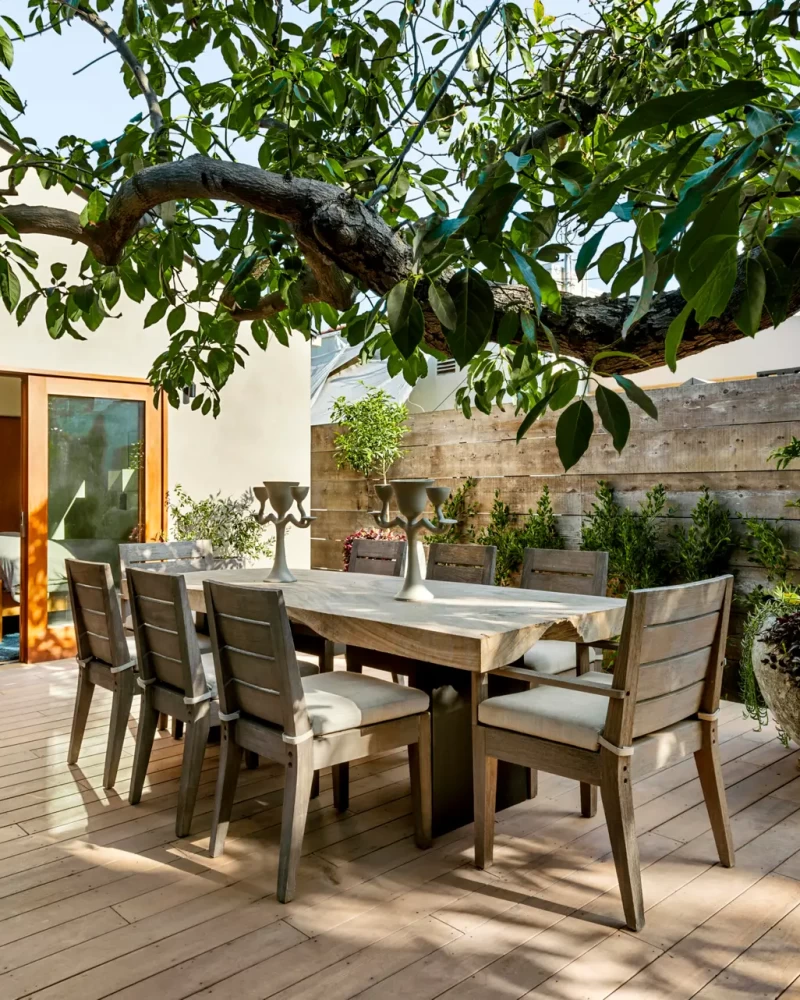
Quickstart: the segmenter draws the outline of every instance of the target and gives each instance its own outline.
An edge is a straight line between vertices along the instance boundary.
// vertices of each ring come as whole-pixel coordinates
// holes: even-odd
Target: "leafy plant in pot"
[[[784,614],[793,603],[784,599],[775,605],[780,611],[766,615],[761,630],[753,642],[750,652],[750,663],[767,708],[773,715],[786,743],[790,738],[800,745],[800,596],[794,595],[796,602],[793,609]]]

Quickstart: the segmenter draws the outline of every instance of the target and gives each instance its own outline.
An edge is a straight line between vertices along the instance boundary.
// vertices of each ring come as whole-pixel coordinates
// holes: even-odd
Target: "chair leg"
[[[187,836],[190,832],[192,819],[197,796],[204,755],[210,728],[210,714],[206,701],[204,713],[187,725],[179,790],[176,823],[176,835],[180,837]]]
[[[730,826],[725,787],[721,771],[717,738],[717,722],[703,722],[702,724],[703,744],[694,756],[717,849],[721,864],[726,867],[733,867],[735,863],[734,849]]]
[[[107,789],[113,788],[116,780],[124,739],[126,734],[134,695],[133,688],[133,671],[129,669],[115,675],[110,722],[105,761],[103,787]]]
[[[349,763],[344,763],[332,766],[332,778],[334,805],[337,812],[345,812],[349,807]]]
[[[172,725],[172,735],[174,739],[178,740],[182,738],[184,730],[184,725],[183,721],[177,718],[173,718]]]
[[[158,723],[158,731],[165,731],[169,729],[169,716],[165,713],[160,713]]]
[[[528,796],[529,799],[533,799],[537,797],[538,793],[538,771],[530,768],[530,788]]]
[[[360,653],[357,653],[354,649],[349,646],[345,646],[345,651],[346,669],[348,672],[361,673],[363,672],[363,666],[361,660]]]
[[[595,816],[597,812],[597,786],[582,782],[580,784],[580,792],[581,814],[584,817],[590,818]]]
[[[318,798],[320,793],[320,771],[315,771],[313,776],[311,788],[310,797],[312,799]]]
[[[294,896],[297,872],[307,816],[314,770],[313,763],[313,747],[307,742],[290,748],[289,762],[285,770],[285,786],[284,790],[278,875],[277,898],[282,904],[291,901]]]
[[[419,716],[419,741],[408,746],[411,791],[413,806],[415,844],[421,848],[429,848],[432,842],[432,771],[431,748],[431,718],[429,712]]]
[[[607,822],[626,922],[629,928],[636,931],[641,930],[644,925],[644,910],[638,844],[636,834],[629,758],[618,756],[601,747],[601,794]]]
[[[329,640],[325,640],[322,653],[320,657],[320,671],[324,673],[334,671],[335,647],[334,643]]]
[[[258,769],[259,765],[259,755],[257,752],[248,750],[249,751],[245,751],[245,761],[247,769],[251,770]]]
[[[151,694],[146,690],[141,697],[140,713],[136,741],[133,767],[129,791],[129,804],[136,805],[140,800],[150,758],[157,725],[159,721],[159,711],[154,707]]]
[[[77,763],[91,705],[95,686],[89,679],[85,668],[79,668],[78,681],[69,748],[66,762],[71,765]]]
[[[482,869],[492,864],[493,855],[498,759],[486,755],[485,740],[485,727],[473,724],[472,734],[474,809],[475,866]]]
[[[212,857],[218,857],[223,853],[224,845],[228,830],[242,758],[242,748],[235,741],[235,733],[231,723],[222,722],[221,730],[220,761],[215,796],[215,803],[210,836],[209,852]]]

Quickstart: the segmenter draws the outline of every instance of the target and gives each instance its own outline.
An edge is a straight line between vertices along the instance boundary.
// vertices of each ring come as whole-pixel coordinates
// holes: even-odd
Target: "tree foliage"
[[[290,7],[277,0],[150,0],[146,3],[78,0],[29,0],[31,27],[0,14],[0,134],[11,150],[0,208],[0,296],[19,321],[43,318],[52,337],[87,336],[109,318],[121,295],[149,303],[148,324],[166,317],[171,346],[154,362],[151,378],[177,404],[181,387],[200,382],[193,406],[217,413],[220,391],[251,349],[333,326],[413,382],[427,371],[427,357],[450,353],[463,366],[482,366],[459,399],[464,411],[508,403],[525,415],[522,433],[548,408],[561,409],[559,451],[566,466],[580,459],[595,425],[582,397],[598,372],[615,376],[623,394],[600,393],[597,412],[618,450],[625,446],[631,402],[654,415],[652,403],[624,374],[779,324],[800,305],[795,279],[800,248],[800,50],[797,1],[705,0],[666,6],[610,0],[591,5],[590,19],[497,0],[479,10],[448,0],[407,0],[383,6],[303,0]],[[25,96],[13,87],[13,56],[18,45],[36,45],[38,31],[61,33],[68,18],[110,42],[120,56],[121,86],[143,99],[143,111],[111,137],[75,135],[66,116],[64,137],[51,148],[25,134]],[[85,244],[86,255],[76,275],[59,263],[43,276],[25,235],[45,233]],[[86,197],[81,213],[20,204],[15,191],[28,174]],[[548,266],[573,253],[578,275],[597,275],[609,288],[599,299],[563,293]]]
[[[348,467],[368,478],[377,474],[385,484],[389,467],[403,454],[399,444],[408,429],[406,422],[409,413],[405,404],[396,402],[384,389],[369,389],[362,399],[351,401],[342,396],[335,400],[330,415],[331,421],[345,428],[334,436],[334,451],[338,468]]]

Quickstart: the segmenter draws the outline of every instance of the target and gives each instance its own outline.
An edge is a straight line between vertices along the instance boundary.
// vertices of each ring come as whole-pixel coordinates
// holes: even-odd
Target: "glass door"
[[[152,390],[147,384],[31,376],[29,388],[28,539],[28,658],[31,662],[74,655],[74,635],[66,585],[65,560],[75,559],[110,563],[117,583],[119,576],[118,544],[157,538],[163,530],[163,438],[160,412],[152,405]]]

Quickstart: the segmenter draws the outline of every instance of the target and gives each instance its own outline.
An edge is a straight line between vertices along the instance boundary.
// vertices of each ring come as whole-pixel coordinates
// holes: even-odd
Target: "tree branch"
[[[246,164],[225,162],[198,155],[179,161],[148,167],[124,182],[108,205],[105,219],[83,228],[76,213],[44,207],[6,206],[2,212],[20,232],[58,236],[86,244],[100,262],[113,267],[148,212],[164,201],[204,198],[233,203],[279,218],[292,225],[309,270],[302,286],[304,301],[326,301],[341,311],[351,304],[355,286],[383,295],[412,272],[411,250],[407,243],[365,205],[337,186],[325,182],[276,174]],[[606,294],[593,298],[564,294],[560,315],[545,310],[542,317],[564,354],[588,360],[599,350],[615,348],[639,354],[641,365],[627,358],[609,358],[597,369],[603,373],[628,372],[663,363],[664,342],[668,325],[686,304],[677,290],[660,294],[645,317],[635,325],[624,342],[621,338],[622,325],[633,304],[630,298],[612,299]],[[740,278],[725,315],[700,327],[688,322],[679,354],[683,357],[743,337],[734,322],[744,283]],[[508,311],[534,310],[530,292],[523,286],[497,284],[493,286],[497,321]],[[449,354],[441,325],[426,303],[425,281],[418,286],[425,317],[427,343]],[[271,292],[255,310],[231,312],[238,321],[265,318],[286,307],[281,297]],[[788,314],[800,310],[800,288],[795,285]],[[760,323],[761,329],[774,325],[765,310]]]
[[[95,13],[79,6],[74,7],[66,0],[56,0],[60,5],[76,15],[85,22],[93,27],[115,48],[132,72],[147,103],[152,128],[154,136],[158,136],[164,126],[163,116],[157,95],[151,86],[144,69],[125,42],[110,25]]]

